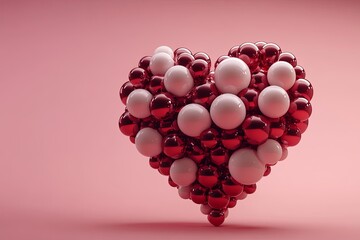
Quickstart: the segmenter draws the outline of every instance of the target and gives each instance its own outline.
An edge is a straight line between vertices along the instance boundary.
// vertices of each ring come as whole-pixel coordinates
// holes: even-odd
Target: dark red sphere
[[[135,88],[133,84],[128,81],[124,83],[121,87],[119,93],[121,100],[124,105],[126,105],[127,98],[132,91],[136,89]]]
[[[221,56],[216,60],[214,67],[216,70],[216,68],[220,62],[221,62],[226,59],[231,58],[229,56],[225,55]]]
[[[284,118],[279,118],[275,119],[269,119],[270,123],[270,132],[269,137],[273,139],[276,139],[280,137],[284,134],[286,126],[286,122]]]
[[[196,87],[192,93],[191,96],[193,102],[204,106],[205,107],[210,107],[210,106],[213,101],[219,94],[217,89],[214,83],[210,82],[206,82],[208,83],[205,83]]]
[[[191,65],[191,63],[196,59],[189,53],[184,52],[186,53],[181,53],[181,54],[177,56],[176,64],[179,65],[186,67],[192,66]]]
[[[194,203],[199,204],[204,204],[207,200],[207,198],[206,189],[200,185],[196,184],[192,187],[192,188],[190,192],[190,198]]]
[[[239,47],[238,52],[238,58],[239,58],[245,62],[249,67],[251,72],[256,72],[254,71],[258,70],[259,62],[259,51],[258,47],[255,44],[251,43],[244,43]]]
[[[168,178],[168,182],[171,187],[178,187],[178,185],[172,180],[170,176]]]
[[[226,208],[229,202],[230,198],[228,195],[224,194],[221,190],[217,189],[213,189],[212,191],[211,189],[208,195],[208,205],[212,208],[217,209],[221,209]]]
[[[147,82],[148,82],[148,78],[146,70],[142,69],[144,68],[137,67],[132,69],[129,74],[129,81],[136,87],[144,87]]]
[[[218,138],[219,134],[218,131],[213,128],[211,128],[204,131],[200,134],[200,138],[202,147],[212,149],[210,148],[215,148],[213,147],[217,146],[219,140]]]
[[[281,50],[279,46],[273,43],[268,43],[266,44],[265,44],[260,52],[260,65],[263,70],[267,71],[269,67],[279,59],[279,55],[281,54]]]
[[[139,67],[145,70],[149,73],[150,72],[149,68],[151,57],[152,56],[145,56],[142,58],[141,59],[138,64],[138,68]]]
[[[176,132],[178,129],[174,127],[174,121],[177,121],[170,118],[166,119],[164,119],[159,122],[159,126],[158,130],[162,135],[166,135],[173,132]]]
[[[149,164],[152,168],[157,169],[159,168],[160,162],[159,164],[159,159],[156,157],[150,157],[149,160]]]
[[[169,176],[170,172],[170,168],[173,162],[173,160],[171,158],[167,157],[161,157],[159,161],[159,166],[158,170],[162,175]]]
[[[129,112],[125,111],[120,117],[118,122],[120,131],[125,135],[128,136],[136,135],[139,130],[139,126],[140,120],[131,115]]]
[[[261,91],[266,87],[269,85],[267,78],[267,75],[263,72],[257,72],[259,73],[252,74],[252,76],[249,86],[249,88],[257,89],[255,90]]]
[[[228,205],[228,208],[234,208],[235,207],[237,203],[237,199],[235,197],[231,197]]]
[[[258,108],[258,99],[259,93],[257,90],[249,88],[246,88],[241,91],[240,91],[238,95],[241,99],[245,105],[247,113],[248,112],[250,112]]]
[[[298,121],[294,122],[294,123],[298,129],[299,129],[301,134],[305,132],[307,128],[309,123],[309,119],[308,119],[304,121]]]
[[[244,192],[248,193],[246,194],[251,194],[255,192],[257,188],[257,185],[256,184],[253,184],[249,185],[244,185]]]
[[[166,136],[163,141],[163,153],[169,157],[176,159],[180,158],[184,155],[185,151],[185,144],[184,140],[178,135],[176,134],[172,134],[167,136]]]
[[[202,59],[195,59],[195,60],[191,62],[189,69],[190,69],[190,72],[195,81],[195,82],[199,82],[199,80],[205,80],[210,71],[210,68],[208,64],[209,63]]]
[[[238,57],[239,47],[241,46],[237,45],[235,46],[234,46],[229,50],[228,55],[228,56],[233,57]]]
[[[228,162],[229,158],[229,152],[224,147],[220,146],[215,148],[210,151],[210,156],[211,162],[217,165],[221,165]]]
[[[204,151],[196,141],[192,140],[188,140],[188,142],[186,148],[187,156],[193,160],[197,163],[199,164],[205,157],[205,155],[206,155]]]
[[[263,175],[264,176],[268,176],[271,172],[271,166],[266,166],[266,169]]]
[[[215,226],[219,226],[223,223],[225,219],[225,215],[223,210],[216,210],[216,209],[211,211],[207,218],[208,218],[208,220],[211,224]]]
[[[287,52],[282,52],[279,56],[279,60],[277,61],[283,61],[287,62],[293,66],[294,67],[298,66],[297,65],[297,60],[295,56],[291,53]]]
[[[153,97],[150,103],[150,111],[153,116],[158,119],[163,119],[169,117],[173,113],[174,103],[173,105],[174,100],[172,96],[170,94],[166,93],[162,93]]]
[[[305,79],[306,75],[306,73],[303,67],[302,67],[298,65],[295,67],[294,68],[296,75],[296,79]]]
[[[266,43],[267,42],[259,41],[254,44],[258,47],[259,51],[263,49],[263,47]]]
[[[242,126],[243,132],[244,130],[245,138],[249,144],[258,145],[264,142],[268,139],[270,131],[270,124],[267,118],[263,116],[259,115],[254,115],[246,118],[243,123]]]
[[[242,193],[244,189],[243,185],[240,184],[235,181],[230,177],[227,177],[226,179],[222,181],[222,189],[224,193],[230,196],[237,196]]]
[[[159,76],[152,76],[148,85],[148,89],[153,95],[158,94],[164,91],[165,87],[164,89],[163,81],[163,77]]]
[[[205,166],[201,166],[198,171],[198,177],[197,179],[202,186],[209,188],[211,188],[216,185],[218,181],[219,175],[217,172],[217,168],[211,165],[203,165]]]
[[[194,54],[194,58],[196,59],[200,59],[205,60],[208,64],[209,70],[211,67],[211,60],[208,54],[207,54],[203,52],[198,52]]]
[[[221,142],[224,147],[230,150],[234,150],[240,147],[243,137],[240,132],[240,131],[236,129],[231,129],[233,130],[223,130],[221,134]]]
[[[286,130],[282,137],[281,138],[282,143],[286,146],[294,146],[298,144],[300,142],[301,138],[301,133],[299,129],[295,124],[291,124]]]
[[[310,102],[305,98],[300,97],[293,100],[290,104],[290,106],[288,112],[292,117],[293,118],[299,121],[304,121],[308,119],[311,115],[312,111],[312,107]]]
[[[296,98],[301,97],[305,98],[309,101],[312,99],[313,95],[313,88],[311,84],[308,80],[304,79],[297,79],[294,84],[290,90],[289,89],[291,98]]]
[[[191,55],[192,55],[192,52],[188,49],[184,47],[180,47],[178,48],[174,51],[174,55],[175,59],[181,54],[183,53],[187,53]]]

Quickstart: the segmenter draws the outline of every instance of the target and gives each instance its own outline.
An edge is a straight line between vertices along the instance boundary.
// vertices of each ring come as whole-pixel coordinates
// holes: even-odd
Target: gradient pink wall
[[[32,239],[37,240],[64,239],[144,239],[172,237],[176,239],[235,237],[251,239],[360,239],[360,215],[359,100],[360,79],[358,75],[360,50],[360,3],[356,1],[152,1],[22,1],[0,0],[0,239],[9,240]],[[260,40],[277,42],[284,51],[290,51],[297,56],[299,64],[306,69],[308,78],[314,85],[313,113],[309,129],[298,146],[290,150],[288,159],[276,166],[270,176],[260,182],[257,192],[232,210],[223,228],[212,228],[196,205],[178,198],[176,190],[168,187],[167,180],[149,167],[147,161],[117,129],[117,120],[123,109],[118,96],[119,87],[127,78],[128,71],[135,66],[141,57],[151,53],[155,47],[165,44],[174,47],[185,46],[195,51],[206,51],[214,60],[232,46],[243,42]]]

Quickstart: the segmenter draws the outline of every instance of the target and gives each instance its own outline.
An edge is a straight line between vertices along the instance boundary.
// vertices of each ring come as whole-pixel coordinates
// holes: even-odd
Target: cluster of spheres
[[[169,185],[177,189],[180,198],[189,199],[200,206],[201,212],[206,215],[211,225],[220,226],[228,215],[228,209],[234,207],[238,201],[255,192],[257,183],[262,177],[270,174],[271,167],[287,157],[288,147],[297,145],[308,126],[308,120],[312,111],[311,101],[313,94],[313,88],[309,81],[305,79],[305,72],[293,54],[281,50],[279,46],[273,43],[255,42],[232,47],[226,55],[221,56],[215,61],[213,71],[210,57],[204,52],[192,53],[189,49],[181,47],[173,51],[170,47],[164,46],[158,47],[151,56],[145,56],[139,61],[138,65],[129,72],[129,80],[123,84],[120,90],[121,101],[126,105],[125,112],[120,116],[119,123],[120,131],[127,136],[141,154],[148,157],[150,166],[163,175],[168,176]]]

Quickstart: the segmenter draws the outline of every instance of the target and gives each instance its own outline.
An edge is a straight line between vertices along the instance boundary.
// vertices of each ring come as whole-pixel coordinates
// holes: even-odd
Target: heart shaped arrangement
[[[282,52],[279,46],[273,43],[245,43],[231,48],[227,55],[219,56],[211,72],[211,59],[204,51],[193,54],[188,48],[179,48],[174,51],[166,46],[157,47],[152,56],[144,56],[136,67],[129,72],[129,81],[123,84],[120,90],[121,101],[126,105],[125,111],[119,119],[119,127],[122,133],[128,136],[142,155],[149,157],[150,166],[166,176],[171,187],[177,188],[180,197],[201,205],[201,212],[207,215],[209,222],[216,226],[222,225],[228,213],[228,208],[233,208],[239,200],[245,199],[247,195],[255,192],[257,183],[262,177],[270,174],[271,169],[277,162],[286,158],[288,152],[287,148],[298,144],[307,127],[312,108],[310,101],[313,95],[313,88],[309,81],[305,79],[305,70],[297,62],[295,56],[288,52]]]

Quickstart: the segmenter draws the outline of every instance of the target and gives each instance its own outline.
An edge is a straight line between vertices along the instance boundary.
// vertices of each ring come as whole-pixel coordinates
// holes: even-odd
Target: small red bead
[[[222,181],[222,189],[224,192],[226,194],[230,196],[237,196],[242,193],[244,189],[243,185],[240,184],[233,180],[232,178],[228,177],[226,179]]]
[[[144,87],[147,82],[148,82],[148,78],[146,70],[145,70],[141,68],[137,67],[137,68],[132,69],[129,74],[129,81],[136,87]]]
[[[267,42],[260,41],[258,42],[257,42],[254,44],[258,47],[259,51],[263,49],[263,47],[266,43]]]
[[[135,139],[136,135],[132,135],[134,136],[129,136],[129,140],[134,144],[135,144]]]
[[[205,83],[196,87],[192,93],[191,97],[193,102],[199,104],[203,105],[205,107],[209,107],[213,101],[219,94],[217,89],[214,83],[210,82],[206,82],[208,83]]]
[[[187,52],[183,53],[180,53],[182,54],[178,55],[177,59],[176,64],[179,65],[186,67],[187,67],[191,66],[192,62],[196,59],[189,53],[185,53]]]
[[[198,52],[194,54],[194,58],[197,59],[201,59],[205,60],[208,64],[209,70],[211,67],[211,60],[208,54],[207,54],[203,52]]]
[[[155,76],[151,77],[148,87],[148,89],[153,95],[158,94],[164,91],[163,81],[163,77],[159,76]]]
[[[308,126],[309,120],[308,118],[307,120],[303,121],[298,121],[294,123],[300,131],[301,134],[305,132]]]
[[[234,208],[235,207],[237,203],[237,199],[235,197],[231,197],[228,205],[228,208]]]
[[[306,73],[303,67],[302,67],[298,65],[295,67],[294,68],[296,75],[296,79],[305,79],[306,75]]]
[[[205,158],[205,154],[204,150],[200,147],[201,146],[194,141],[193,140],[189,140],[187,144],[186,151],[187,152],[187,156],[193,160],[197,163],[199,163]]]
[[[190,198],[194,203],[199,204],[203,204],[207,201],[207,197],[206,190],[205,188],[197,184],[193,186],[190,192]]]
[[[158,119],[161,119],[169,117],[173,113],[174,103],[173,105],[174,100],[172,96],[170,94],[166,93],[162,93],[153,97],[153,98],[150,103],[150,111],[153,116]]]
[[[184,53],[188,53],[188,54],[192,55],[192,53],[189,49],[182,47],[177,48],[174,52],[174,55],[176,59],[180,54]]]
[[[230,50],[229,49],[228,56],[233,57],[238,57],[239,49],[240,46],[236,45],[237,46],[233,46]]]
[[[217,184],[219,175],[218,175],[216,167],[210,165],[207,165],[200,167],[198,171],[198,180],[201,185],[205,187],[211,188]]]
[[[283,61],[287,62],[293,66],[294,67],[298,66],[297,65],[297,60],[295,56],[291,53],[287,52],[282,52],[279,56],[279,60],[277,61]]]
[[[195,59],[190,65],[189,70],[190,68],[190,72],[196,83],[202,82],[201,81],[197,81],[198,79],[204,81],[210,71],[210,68],[208,64],[209,63],[202,59]]]
[[[260,52],[260,57],[261,59],[260,64],[262,69],[266,71],[267,71],[270,66],[277,61],[281,52],[281,50],[279,46],[273,43],[268,43],[266,44],[265,44]]]
[[[145,70],[149,73],[150,72],[149,69],[150,62],[151,58],[151,56],[146,56],[142,58],[141,59],[138,64],[138,68],[139,67]]]
[[[215,226],[219,226],[223,223],[225,219],[225,215],[223,210],[212,210],[208,216],[208,220],[211,224]]]
[[[218,143],[218,138],[219,134],[218,131],[213,128],[211,128],[204,131],[200,134],[200,138],[202,147],[206,148],[210,148],[210,149],[215,147]]]
[[[234,150],[240,147],[243,138],[241,134],[238,130],[234,129],[230,130],[223,130],[221,134],[221,142],[224,147],[230,150]]]
[[[282,143],[286,146],[294,146],[298,144],[300,142],[301,138],[301,133],[300,131],[295,124],[293,124],[289,126],[281,138]]]
[[[293,100],[290,104],[289,110],[288,113],[295,119],[300,121],[304,121],[308,119],[311,115],[312,111],[312,107],[310,102],[305,98],[300,97]]]
[[[157,169],[158,169],[160,164],[158,158],[156,157],[150,157],[149,160],[149,164],[152,168]]]
[[[309,101],[312,99],[313,95],[313,88],[311,84],[308,80],[304,79],[299,79],[297,80],[296,80],[293,86],[290,90],[290,93],[291,97],[295,98],[299,97],[303,97],[307,99]]]
[[[255,192],[257,188],[257,185],[256,184],[252,184],[250,185],[244,185],[244,190],[247,194],[251,194]]]
[[[278,118],[276,119],[270,119],[270,132],[269,137],[273,139],[276,139],[280,137],[284,134],[286,126],[286,122],[284,118]]]
[[[121,100],[124,105],[126,105],[127,98],[132,91],[136,89],[135,88],[133,84],[132,84],[128,81],[124,83],[121,87],[119,93]]]
[[[260,116],[254,115],[246,118],[243,123],[242,126],[247,142],[251,144],[258,145],[264,142],[268,139],[270,131],[270,124],[268,120],[264,116],[258,115]]]
[[[140,120],[131,115],[129,112],[125,111],[120,117],[118,122],[120,131],[125,135],[128,136],[136,135],[139,130],[139,126]]]
[[[270,166],[266,166],[266,169],[263,175],[264,176],[268,176],[271,172],[271,167]]]
[[[176,159],[180,158],[184,155],[185,151],[185,144],[184,140],[178,135],[176,134],[172,134],[165,137],[163,143],[163,150],[164,154],[171,158]]]
[[[221,190],[217,189],[213,189],[212,191],[211,189],[208,195],[208,204],[211,208],[220,209],[226,208],[229,202],[230,198],[228,195],[224,194]]]
[[[246,63],[249,67],[251,72],[253,72],[257,70],[259,65],[259,50],[257,46],[255,44],[251,43],[242,43],[244,44],[240,45],[238,52],[238,57]]]
[[[216,70],[216,68],[220,62],[221,62],[226,59],[231,58],[229,56],[225,55],[221,56],[216,60],[214,67]]]
[[[210,158],[212,162],[213,163],[219,166],[220,165],[221,165],[228,162],[229,158],[229,154],[227,150],[223,147],[219,146],[219,147],[212,149],[210,153]]]
[[[169,176],[170,174],[170,168],[173,162],[174,161],[170,158],[166,157],[162,157],[159,161],[159,166],[158,170],[162,175]]]
[[[240,92],[238,95],[241,99],[245,105],[247,113],[248,112],[250,112],[258,108],[258,99],[259,93],[257,90],[249,88],[246,88],[241,91]]]
[[[259,91],[261,91],[266,87],[269,85],[267,78],[267,75],[263,72],[260,72],[253,74],[249,85],[249,88],[253,88]]]

